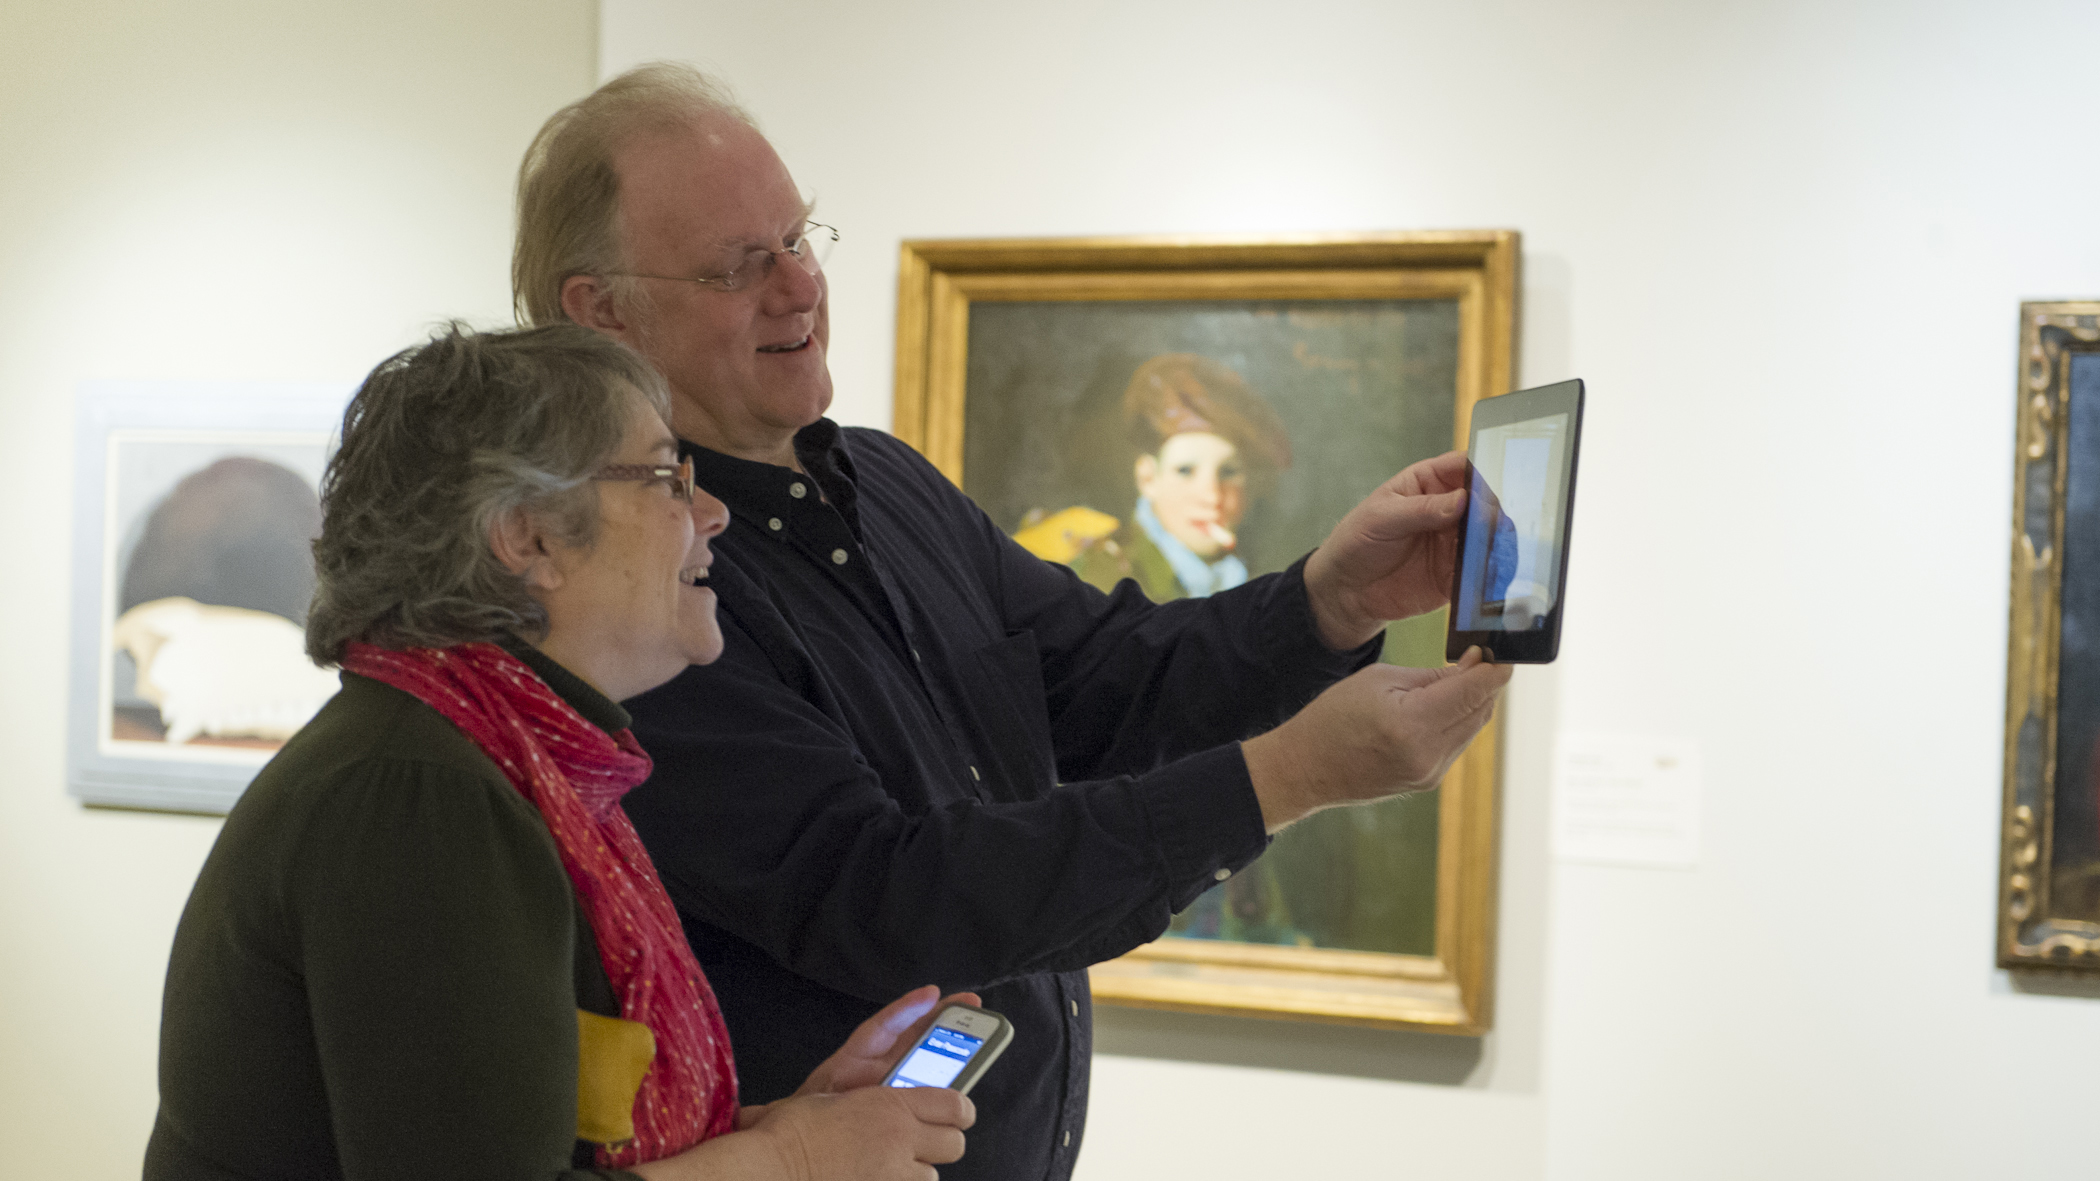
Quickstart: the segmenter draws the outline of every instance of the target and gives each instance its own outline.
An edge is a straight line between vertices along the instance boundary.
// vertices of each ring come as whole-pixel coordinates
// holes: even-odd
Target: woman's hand
[[[738,1131],[712,1139],[674,1157],[629,1167],[645,1181],[938,1181],[933,1165],[954,1162],[964,1154],[964,1131],[974,1123],[975,1108],[966,1097],[951,1089],[865,1087],[848,1093],[798,1096],[753,1109]]]
[[[940,996],[936,985],[927,985],[903,995],[862,1023],[840,1048],[813,1070],[792,1098],[843,1092],[878,1084],[901,1057],[922,1037],[938,1014],[948,1003],[980,1004],[979,994],[968,992]],[[770,1105],[741,1107],[738,1117],[739,1130],[753,1126]]]
[[[767,1105],[748,1130],[724,1139],[749,1137],[764,1142],[777,1162],[777,1175],[785,1181],[936,1181],[934,1166],[960,1160],[965,1148],[964,1131],[974,1123],[975,1109],[968,1098],[948,1088],[899,1088],[866,1087],[846,1093],[799,1096]]]
[[[929,984],[904,995],[862,1023],[837,1051],[818,1066],[791,1098],[740,1109],[736,1132],[705,1142],[681,1155],[629,1168],[647,1181],[920,1181],[935,1181],[932,1165],[950,1163],[964,1154],[963,1132],[975,1121],[974,1105],[958,1092],[943,1088],[884,1088],[877,1086],[895,1064],[913,1046],[948,1003],[979,1004],[978,994],[966,992],[943,997]]]
[[[902,1056],[923,1036],[937,1015],[950,1003],[981,1004],[978,994],[967,992],[941,996],[935,985],[926,985],[902,996],[862,1023],[836,1052],[815,1068],[795,1096],[843,1092],[879,1083]]]

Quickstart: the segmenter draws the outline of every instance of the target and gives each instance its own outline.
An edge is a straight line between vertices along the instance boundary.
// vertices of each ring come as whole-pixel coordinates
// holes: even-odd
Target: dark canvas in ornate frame
[[[1998,957],[1999,966],[2100,973],[2100,302],[2038,302],[2022,304],[2011,582]]]

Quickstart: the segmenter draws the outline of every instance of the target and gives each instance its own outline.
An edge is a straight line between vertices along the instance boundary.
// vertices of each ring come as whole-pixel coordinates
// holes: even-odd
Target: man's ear
[[[551,591],[562,585],[562,575],[549,550],[546,536],[535,516],[522,508],[514,508],[499,516],[490,526],[488,541],[493,556],[508,570],[522,578],[530,591]]]
[[[616,306],[608,286],[601,277],[589,275],[573,275],[562,281],[561,304],[564,314],[575,323],[628,343],[629,325]]]

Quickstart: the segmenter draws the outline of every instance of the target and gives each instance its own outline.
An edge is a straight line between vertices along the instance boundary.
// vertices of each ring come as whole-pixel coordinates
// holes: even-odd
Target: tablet
[[[1584,391],[1581,380],[1571,380],[1480,401],[1472,409],[1468,450],[1469,503],[1461,522],[1447,637],[1447,658],[1454,660],[1476,644],[1495,662],[1548,663],[1556,658],[1564,611],[1565,579]]]

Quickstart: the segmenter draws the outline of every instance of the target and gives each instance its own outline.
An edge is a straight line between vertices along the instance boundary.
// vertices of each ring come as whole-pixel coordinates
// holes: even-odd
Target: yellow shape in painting
[[[1117,518],[1083,506],[1074,506],[1060,511],[1015,533],[1014,540],[1035,555],[1049,561],[1067,564],[1087,547],[1115,532],[1120,523]]]

